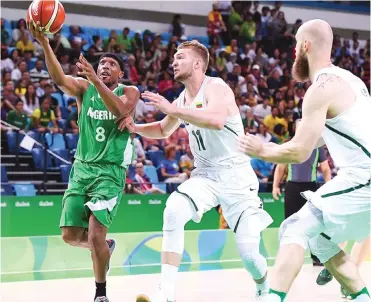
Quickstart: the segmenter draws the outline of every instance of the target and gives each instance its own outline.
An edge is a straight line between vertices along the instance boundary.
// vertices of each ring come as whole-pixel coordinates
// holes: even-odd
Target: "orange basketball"
[[[63,6],[59,0],[34,0],[28,9],[27,17],[26,18],[28,22],[32,21],[36,28],[40,28],[46,33],[51,33],[53,34],[59,31],[63,25],[65,20],[65,11]]]

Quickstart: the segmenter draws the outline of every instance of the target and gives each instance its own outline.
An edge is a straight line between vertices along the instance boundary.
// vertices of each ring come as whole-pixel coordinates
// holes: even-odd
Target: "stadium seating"
[[[71,165],[64,165],[64,164],[60,166],[60,170],[61,178],[63,183],[68,183],[69,177],[70,172],[72,167]]]
[[[67,147],[69,150],[73,150],[77,148],[78,138],[79,136],[77,134],[67,133],[66,135],[65,133],[66,143],[67,143]]]
[[[61,115],[62,119],[63,119],[67,120],[69,115],[69,112],[67,108],[65,107],[60,107]]]
[[[68,127],[68,121],[65,119],[61,119],[57,121],[59,128],[63,129],[61,130],[67,131]]]
[[[58,103],[59,107],[66,107],[65,104],[64,100],[61,94],[57,92],[55,93],[53,93],[50,95],[58,100]]]
[[[16,196],[36,196],[36,192],[35,187],[33,184],[14,184],[13,186]]]
[[[157,187],[166,192],[166,184],[160,184],[159,181],[157,173],[156,168],[152,166],[146,166],[148,165],[144,166],[144,171],[145,173],[149,178],[151,182],[152,183],[156,185]]]
[[[60,149],[66,149],[66,144],[63,135],[58,133],[56,134],[46,133],[45,136],[47,142],[49,147],[51,150]]]
[[[24,137],[24,135],[16,131],[9,131],[6,133],[8,144],[8,149],[9,153],[15,153],[16,151],[16,146],[18,145],[18,147],[20,143]],[[19,148],[21,151],[21,149],[24,150],[23,148]],[[17,140],[18,140],[18,144],[17,144]]]
[[[8,182],[7,171],[5,166],[1,165],[1,177],[0,181],[1,183],[5,183]]]
[[[44,150],[40,148],[34,148],[32,151],[32,155],[33,161],[35,168],[39,170],[43,170],[44,168]],[[48,152],[47,157],[47,167],[48,169],[52,168],[52,163],[50,154]]]
[[[153,165],[156,167],[158,167],[163,159],[164,159],[163,155],[163,151],[161,150],[157,150],[159,151],[148,151],[147,153],[148,159],[152,161]]]
[[[10,196],[14,195],[13,193],[13,189],[12,185],[8,184],[1,184],[1,196]]]
[[[70,154],[68,150],[66,149],[54,149],[53,152],[62,158],[68,161],[71,161]],[[60,167],[62,165],[66,164],[66,163],[55,157],[53,157],[54,161],[56,167]]]

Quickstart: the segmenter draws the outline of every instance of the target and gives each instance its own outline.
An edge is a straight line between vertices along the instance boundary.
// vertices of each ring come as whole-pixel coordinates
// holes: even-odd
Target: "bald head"
[[[333,42],[333,33],[330,25],[326,21],[319,19],[315,19],[306,22],[300,27],[296,35],[296,39],[299,45],[306,42],[309,44],[307,45],[303,45],[307,50],[308,54],[312,54],[313,55],[318,54],[322,54],[326,53],[330,54]]]

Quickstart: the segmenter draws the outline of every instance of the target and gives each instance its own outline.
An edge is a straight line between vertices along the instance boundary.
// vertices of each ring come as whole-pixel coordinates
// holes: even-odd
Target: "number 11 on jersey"
[[[195,131],[197,132],[193,131],[192,132],[192,133],[194,136],[197,142],[198,147],[199,151],[205,151],[206,149],[205,145],[204,144],[203,138],[202,138],[200,130]]]

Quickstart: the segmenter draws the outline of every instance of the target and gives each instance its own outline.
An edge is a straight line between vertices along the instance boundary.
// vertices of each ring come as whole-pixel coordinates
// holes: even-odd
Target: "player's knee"
[[[88,242],[92,250],[98,249],[105,245],[106,245],[106,243],[105,234],[99,232],[95,232],[93,231],[88,233]]]
[[[192,212],[191,207],[188,200],[184,197],[178,194],[174,193],[170,195],[170,196],[167,202],[163,215],[163,231],[173,231],[179,229],[184,229],[185,224],[192,219]]]
[[[62,230],[62,238],[64,242],[72,246],[76,246],[79,242],[81,238],[81,236],[80,232],[77,232],[65,227],[63,227]]]
[[[313,254],[324,264],[328,262],[333,257],[341,252],[341,250],[339,246],[321,234],[309,240],[309,247],[312,253]]]
[[[308,248],[308,244],[309,238],[306,234],[304,229],[301,227],[299,223],[300,219],[298,215],[297,214],[293,214],[293,215],[283,221],[280,227],[279,234],[280,245],[287,244],[297,244],[306,249]]]
[[[314,237],[318,235],[323,231],[324,227],[322,215],[322,212],[311,204],[312,203],[307,202],[300,211],[294,214],[288,218],[281,224],[280,229],[280,244],[297,244],[301,246],[305,249],[307,249],[309,244],[309,240]]]

